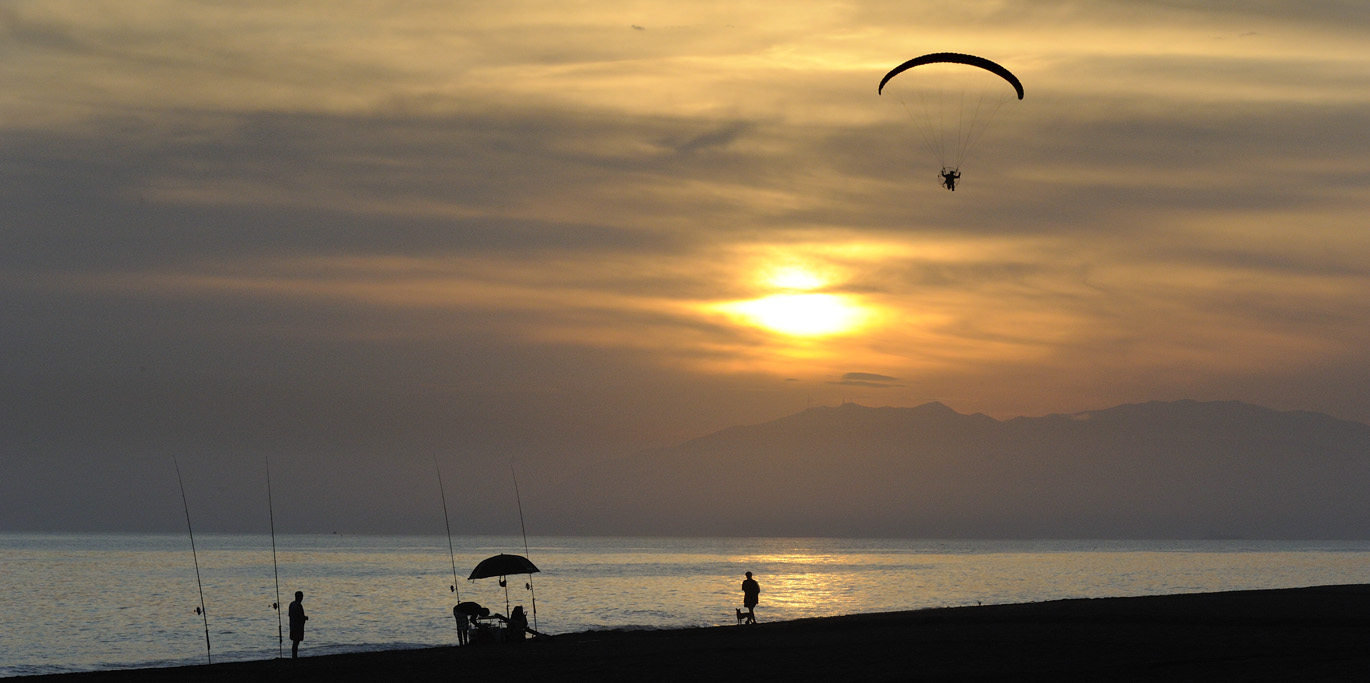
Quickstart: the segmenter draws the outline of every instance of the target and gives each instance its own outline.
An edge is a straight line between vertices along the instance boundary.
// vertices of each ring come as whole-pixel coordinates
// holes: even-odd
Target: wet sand
[[[483,679],[530,681],[989,681],[1344,681],[1370,679],[1370,585],[1353,585],[1281,590],[1061,601],[1012,605],[936,609],[670,631],[604,631],[569,634],[513,644],[308,657],[308,640],[299,659],[32,677],[15,680],[102,683],[197,681],[208,683],[249,682],[465,681]]]

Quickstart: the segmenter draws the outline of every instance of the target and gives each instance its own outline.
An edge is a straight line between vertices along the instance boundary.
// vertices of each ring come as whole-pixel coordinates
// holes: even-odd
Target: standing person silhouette
[[[458,644],[463,646],[469,644],[469,639],[470,621],[469,616],[461,611],[461,604],[453,607],[453,614],[456,621],[458,636]]]
[[[290,603],[288,609],[290,638],[292,642],[292,658],[297,658],[299,644],[304,638],[304,624],[308,619],[304,612],[302,604],[304,595],[302,591],[296,591],[294,601]]]
[[[752,578],[752,573],[749,571],[745,573],[746,578],[742,583],[742,589],[744,597],[744,605],[747,609],[747,617],[745,623],[749,623],[753,624],[757,623],[754,612],[755,607],[758,603],[759,599],[760,588],[758,582]]]

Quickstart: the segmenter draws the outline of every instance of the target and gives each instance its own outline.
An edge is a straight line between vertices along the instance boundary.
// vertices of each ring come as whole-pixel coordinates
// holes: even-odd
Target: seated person
[[[519,605],[514,607],[509,618],[507,620],[507,629],[506,638],[513,640],[523,640],[528,629],[528,623],[526,615],[522,606]]]

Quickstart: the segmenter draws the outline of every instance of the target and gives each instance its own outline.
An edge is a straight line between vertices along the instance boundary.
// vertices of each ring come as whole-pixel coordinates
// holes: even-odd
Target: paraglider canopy
[[[975,148],[1003,105],[1024,98],[1024,89],[1020,80],[1004,66],[983,57],[955,52],[937,52],[922,55],[906,61],[889,70],[879,82],[877,93],[901,105],[939,167],[939,183],[948,190],[954,190],[962,164]]]
[[[513,574],[529,574],[541,571],[532,562],[525,557],[517,555],[500,554],[481,561],[473,570],[468,578],[470,580],[493,577],[501,577]]]
[[[911,68],[927,64],[941,63],[962,64],[980,68],[999,76],[1008,82],[1014,89],[1019,100],[1024,99],[1024,89],[1018,78],[1002,66],[988,59],[967,54],[944,52],[927,54],[911,59],[895,67],[884,76],[877,89],[878,94],[882,93],[885,86],[893,77]]]

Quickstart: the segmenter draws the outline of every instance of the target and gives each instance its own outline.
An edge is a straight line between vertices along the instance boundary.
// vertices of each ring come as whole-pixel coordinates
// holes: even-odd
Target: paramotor
[[[961,53],[940,52],[922,55],[898,65],[885,74],[876,90],[879,95],[892,97],[899,102],[915,125],[927,148],[941,167],[939,173],[941,184],[948,189],[956,188],[952,176],[959,178],[961,165],[980,140],[1002,106],[1013,99],[1023,100],[1024,88],[1018,78],[1004,66],[985,58]]]

